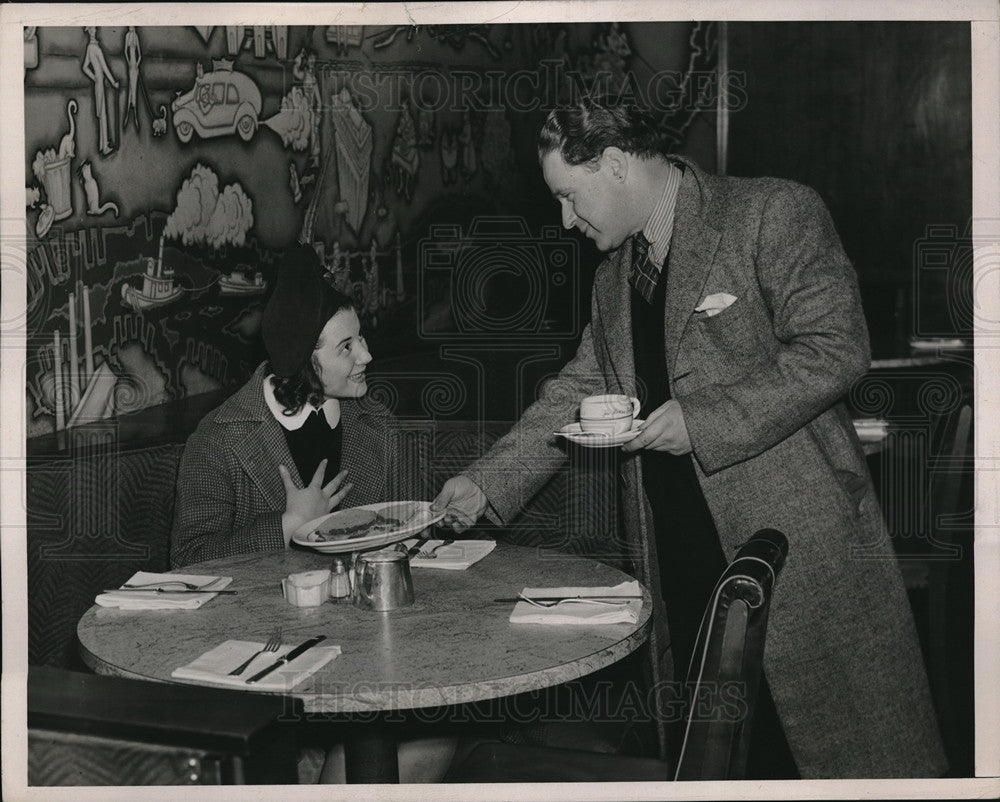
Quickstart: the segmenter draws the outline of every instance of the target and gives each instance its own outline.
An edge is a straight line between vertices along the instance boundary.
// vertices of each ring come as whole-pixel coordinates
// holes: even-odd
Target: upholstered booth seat
[[[174,513],[175,482],[185,442],[201,418],[221,402],[225,394],[212,393],[28,440],[27,469],[28,663],[85,670],[76,653],[75,625],[102,589],[119,585],[138,570],[158,572],[169,569],[169,542]],[[501,535],[514,544],[545,547],[593,557],[621,567],[620,548],[615,537],[614,475],[578,449],[570,453],[568,463],[526,505],[522,513]],[[416,465],[421,484],[412,491],[420,498],[432,499],[445,481],[481,455],[511,424],[501,421],[400,419],[397,434],[400,459]]]

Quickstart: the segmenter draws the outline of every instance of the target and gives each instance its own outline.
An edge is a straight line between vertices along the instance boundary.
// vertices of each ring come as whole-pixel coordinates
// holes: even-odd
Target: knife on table
[[[286,664],[317,644],[327,638],[322,635],[311,638],[290,651],[285,655],[277,659],[276,662],[244,681],[248,684],[256,682],[280,667]]]

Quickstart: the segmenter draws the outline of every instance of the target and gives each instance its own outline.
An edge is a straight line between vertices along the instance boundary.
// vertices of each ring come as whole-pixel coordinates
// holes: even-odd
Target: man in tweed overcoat
[[[632,244],[664,194],[664,177],[678,169],[669,252],[664,255],[663,364],[670,400],[650,415],[644,432],[624,447],[620,482],[625,534],[638,577],[651,589],[655,608],[650,650],[656,680],[670,679],[674,673],[659,576],[656,533],[640,453],[653,449],[688,456],[726,559],[756,530],[770,526],[788,534],[789,556],[773,596],[763,668],[798,772],[804,778],[939,776],[946,768],[912,618],[898,567],[892,559],[865,559],[862,547],[887,537],[864,456],[841,398],[870,365],[869,345],[856,279],[824,204],[813,190],[784,180],[714,177],[684,159],[617,146],[623,139],[608,140],[608,113],[588,99],[575,108],[551,113],[538,152],[547,183],[562,207],[564,226],[580,228],[607,255],[594,278],[591,318],[574,356],[511,430],[484,457],[445,484],[434,505],[448,508],[445,523],[461,530],[486,513],[499,522],[509,521],[561,463],[564,454],[550,433],[574,419],[581,398],[600,393],[638,394],[631,301]],[[640,111],[617,109],[631,127],[650,126]]]

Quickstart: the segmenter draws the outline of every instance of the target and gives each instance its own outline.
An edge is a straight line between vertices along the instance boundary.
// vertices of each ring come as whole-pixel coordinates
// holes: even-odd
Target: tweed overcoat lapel
[[[629,271],[631,264],[630,254],[628,255],[630,239],[610,257],[610,270],[600,272],[596,278],[593,296],[599,317],[594,322],[596,341],[602,346],[606,356],[606,388],[608,392],[618,392],[631,396],[636,396],[636,386],[631,325]]]
[[[294,461],[280,426],[272,417],[263,399],[262,387],[267,365],[263,364],[257,368],[250,381],[233,397],[231,406],[224,407],[216,417],[216,423],[244,422],[245,426],[240,437],[234,439],[231,448],[249,478],[274,509],[283,509],[285,502],[285,492],[280,476],[274,468],[278,463],[288,466],[292,480],[298,488],[305,485],[299,480]]]
[[[678,194],[673,231],[667,266],[667,280],[665,308],[665,338],[668,375],[673,378],[679,369],[677,363],[680,345],[685,329],[692,318],[711,270],[721,234],[705,222],[706,214],[711,202],[711,196],[700,170],[687,160],[679,159],[686,168]]]
[[[673,232],[668,259],[665,316],[666,368],[671,379],[679,368],[677,363],[681,340],[708,279],[721,236],[705,219],[712,196],[700,170],[686,159],[672,157],[685,166],[685,172],[678,194]],[[636,395],[636,388],[630,306],[631,292],[628,276],[631,266],[630,239],[609,257],[611,269],[601,275],[595,289],[595,298],[600,317],[611,375],[608,391]]]

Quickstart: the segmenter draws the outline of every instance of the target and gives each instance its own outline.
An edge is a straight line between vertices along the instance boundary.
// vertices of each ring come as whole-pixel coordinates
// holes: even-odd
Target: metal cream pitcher
[[[403,553],[393,550],[382,550],[373,552],[359,554],[355,559],[352,598],[354,605],[362,609],[378,611],[392,610],[410,605],[414,600],[412,581],[408,557]]]

